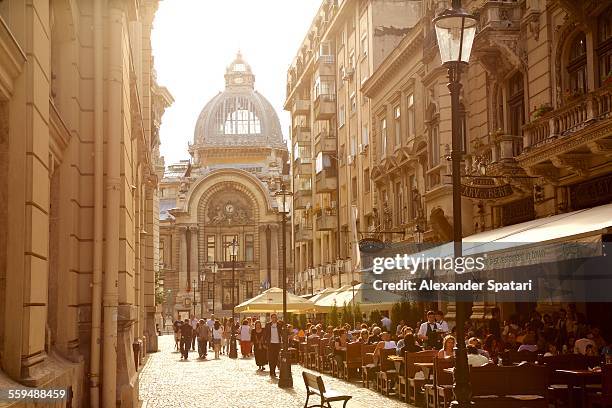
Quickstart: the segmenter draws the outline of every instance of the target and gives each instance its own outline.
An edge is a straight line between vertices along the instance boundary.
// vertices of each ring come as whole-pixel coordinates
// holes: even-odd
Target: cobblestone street
[[[301,375],[302,367],[298,365],[293,366],[294,389],[285,390],[277,387],[277,380],[270,379],[268,371],[258,372],[253,359],[241,359],[232,360],[223,354],[220,360],[214,360],[214,354],[208,353],[209,360],[197,360],[197,352],[190,352],[190,360],[181,362],[179,352],[174,350],[173,336],[165,335],[159,338],[159,352],[150,354],[147,362],[140,374],[140,396],[145,408],[168,407],[200,407],[233,408],[272,407],[276,408],[303,407],[305,400],[305,387]],[[384,407],[389,408],[408,406],[395,399],[386,398],[371,390],[362,388],[358,383],[349,383],[323,374],[325,386],[353,396],[346,408]],[[342,407],[342,402],[332,403],[332,407]],[[311,396],[310,402],[316,402]]]

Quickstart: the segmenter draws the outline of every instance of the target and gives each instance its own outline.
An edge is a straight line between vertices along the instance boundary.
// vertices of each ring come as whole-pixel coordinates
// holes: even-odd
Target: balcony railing
[[[295,114],[308,114],[310,111],[310,101],[306,99],[295,99],[292,108],[292,112]]]
[[[533,148],[546,143],[559,137],[564,137],[577,132],[593,123],[610,117],[612,113],[612,87],[607,87],[589,93],[577,98],[558,109],[546,113],[537,119],[523,127],[525,149]]]
[[[294,173],[297,175],[303,174],[304,175],[312,174],[312,162],[310,158],[299,158],[294,161]]]
[[[312,240],[313,236],[313,231],[311,226],[309,226],[301,224],[296,224],[295,227],[295,238],[296,242],[304,242]]]
[[[337,148],[337,140],[335,136],[325,129],[317,134],[315,138],[315,154],[320,152],[329,153],[336,152]]]
[[[321,94],[315,99],[314,113],[315,119],[320,120],[326,120],[331,118],[335,115],[336,111],[336,94]]]
[[[303,125],[296,125],[293,127],[293,131],[292,135],[294,140],[294,142],[301,143],[306,143],[310,142],[311,138],[311,131],[310,127]]]
[[[514,30],[520,29],[521,17],[521,4],[517,1],[485,1],[480,12],[480,18],[479,25],[480,31],[487,29],[493,29],[497,30],[501,29],[505,30],[509,29]]]
[[[317,193],[326,193],[335,191],[337,187],[337,172],[335,168],[326,168],[321,171],[317,173],[315,182],[316,188]]]
[[[312,199],[312,190],[306,190],[300,189],[295,192],[293,201],[293,205],[295,209],[304,209],[308,206],[307,205],[311,203]]]
[[[337,229],[337,214],[335,209],[324,209],[326,210],[321,210],[320,214],[316,218],[316,222],[317,230],[322,231],[329,231]]]

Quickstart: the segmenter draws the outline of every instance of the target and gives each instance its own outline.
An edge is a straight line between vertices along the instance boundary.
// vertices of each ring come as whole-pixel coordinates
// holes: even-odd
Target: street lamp
[[[459,95],[462,86],[460,82],[461,71],[468,63],[476,31],[477,19],[461,7],[461,0],[453,0],[451,9],[443,10],[433,21],[435,28],[442,64],[447,67],[449,80],[448,86],[451,97],[452,119],[452,149],[451,154],[452,172],[453,228],[454,258],[462,257],[462,218],[460,189],[461,185],[461,177],[460,170],[462,150],[462,129],[459,108],[460,104]],[[455,399],[450,405],[456,408],[462,408],[472,406],[465,338],[466,303],[458,301],[460,293],[456,292],[455,298],[456,304],[456,334],[454,382],[453,387]]]
[[[197,303],[196,299],[197,283],[195,279],[193,279],[193,287],[192,285],[193,291],[193,314],[194,318],[196,314],[196,307]]]
[[[200,271],[199,275],[200,285],[200,294],[201,318],[204,318],[204,294],[203,296],[204,290],[204,285],[206,274],[204,271]]]
[[[293,382],[291,370],[291,365],[288,348],[287,316],[287,284],[286,261],[286,230],[287,216],[290,212],[291,196],[291,192],[287,190],[284,184],[281,184],[280,190],[276,192],[278,211],[281,215],[282,237],[281,243],[282,277],[283,301],[283,318],[284,324],[283,331],[283,347],[280,356],[280,369],[278,386],[281,388],[289,388],[293,387]]]
[[[212,263],[211,270],[213,277],[213,289],[212,308],[212,313],[214,316],[215,310],[215,298],[216,292],[216,275],[218,270],[218,266],[216,262],[216,261]]]
[[[234,311],[236,305],[235,300],[235,266],[236,260],[238,253],[238,243],[236,238],[234,237],[231,244],[229,244],[230,254],[232,261],[232,286],[231,290],[232,310],[232,315],[233,325],[231,328],[230,347],[229,358],[235,359],[237,356],[236,338],[235,327],[236,322],[235,318]]]
[[[311,291],[313,297],[314,295],[314,278],[315,272],[314,268],[308,268],[307,270],[310,280],[312,292]]]

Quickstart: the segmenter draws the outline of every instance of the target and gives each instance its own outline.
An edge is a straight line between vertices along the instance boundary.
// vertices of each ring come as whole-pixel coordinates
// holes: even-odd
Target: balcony
[[[543,177],[551,182],[555,182],[568,173],[585,176],[595,171],[601,158],[612,153],[612,125],[610,119],[612,115],[612,87],[608,86],[573,98],[562,107],[543,113],[539,117],[523,127],[524,139],[524,150],[518,158],[519,163],[530,175]]]
[[[307,242],[312,240],[313,238],[313,231],[311,226],[309,226],[302,224],[297,224],[296,223],[294,233],[295,231],[295,238],[296,242]]]
[[[324,131],[319,132],[315,138],[315,154],[318,154],[319,152],[328,153],[335,153],[337,150],[337,140],[334,134],[330,134],[330,132],[326,130],[322,130]]]
[[[335,76],[335,60],[334,55],[321,55],[317,54],[317,57],[315,63],[315,68],[317,71],[317,76]]]
[[[318,231],[328,231],[337,230],[337,212],[332,208],[327,208],[329,209],[322,210],[320,214],[316,218],[316,225]]]
[[[312,198],[312,190],[297,190],[294,195],[293,204],[294,208],[297,209],[306,209],[308,204],[311,204]]]
[[[316,98],[314,106],[314,115],[316,120],[326,120],[330,119],[335,116],[336,110],[336,94],[321,94]]]
[[[311,131],[310,127],[302,125],[295,125],[293,128],[292,132],[293,142],[296,143],[309,143],[311,139]]]
[[[299,158],[294,161],[294,174],[297,175],[308,175],[312,174],[312,164],[311,159],[303,158]]]
[[[310,100],[304,99],[299,99],[295,98],[292,107],[292,114],[304,114],[306,115],[310,113]]]
[[[315,184],[317,193],[327,193],[331,192],[336,191],[337,187],[337,170],[334,168],[326,168],[319,172],[316,176]]]

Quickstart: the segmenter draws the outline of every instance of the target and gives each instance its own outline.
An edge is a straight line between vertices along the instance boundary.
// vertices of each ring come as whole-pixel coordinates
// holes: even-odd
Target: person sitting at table
[[[337,329],[337,336],[334,340],[334,345],[333,356],[337,363],[338,367],[342,367],[345,356],[346,351],[348,342],[346,330],[342,329]]]
[[[333,336],[333,330],[334,330],[333,326],[327,326],[325,333],[323,334],[323,338],[325,339],[332,338]]]
[[[369,338],[367,344],[377,344],[382,340],[381,335],[382,330],[380,327],[374,326],[372,330],[372,333]]]
[[[559,352],[557,348],[556,344],[552,343],[548,343],[547,346],[547,350],[544,354],[543,356],[546,357],[550,357],[559,355]]]
[[[490,358],[496,362],[499,355],[504,352],[503,344],[501,342],[494,334],[488,334],[485,339],[483,349],[488,353]]]
[[[476,337],[470,337],[468,340],[467,344],[473,346],[477,349],[478,353],[489,359],[490,357],[489,353],[486,350],[482,349],[482,345],[480,340]]]
[[[454,356],[454,349],[456,342],[455,338],[451,335],[448,335],[444,337],[443,342],[443,348],[439,350],[437,357],[440,358],[450,358]]]
[[[374,351],[373,359],[375,364],[378,365],[380,356],[380,350],[385,349],[396,349],[396,342],[391,340],[390,334],[387,332],[383,332],[381,335],[381,341],[377,345]]]
[[[318,330],[316,326],[312,326],[311,329],[310,333],[307,338],[307,341],[311,342],[312,341],[320,338],[319,333],[318,335]]]
[[[574,353],[576,354],[587,355],[587,347],[590,345],[594,350],[596,355],[597,348],[596,344],[593,340],[588,337],[589,335],[588,333],[584,333],[584,335],[579,338],[579,339],[575,341],[574,346]]]
[[[467,347],[467,353],[468,365],[472,367],[478,367],[486,364],[490,362],[490,360],[486,357],[480,354],[479,353],[477,348],[471,345]]]
[[[406,352],[412,353],[422,351],[422,347],[417,344],[414,334],[410,332],[405,335],[404,338],[399,341],[397,345],[398,355],[402,356]],[[399,346],[401,342],[401,347]]]
[[[360,331],[360,335],[357,339],[358,342],[364,344],[368,344],[369,333],[367,329],[363,329]]]
[[[519,352],[524,351],[537,352],[538,349],[537,344],[535,333],[531,332],[528,332],[523,339],[523,344],[520,345],[517,351]]]

